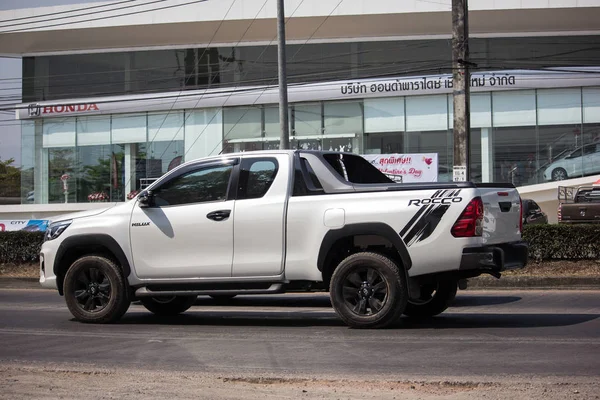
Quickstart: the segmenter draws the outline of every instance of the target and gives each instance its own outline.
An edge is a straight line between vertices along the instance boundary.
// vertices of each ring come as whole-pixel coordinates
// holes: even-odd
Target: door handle
[[[214,211],[207,214],[206,217],[215,221],[222,221],[228,219],[231,213],[231,210],[217,210],[219,211]]]

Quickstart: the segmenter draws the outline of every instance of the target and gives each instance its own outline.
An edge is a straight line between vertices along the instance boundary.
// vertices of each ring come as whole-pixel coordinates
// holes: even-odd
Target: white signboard
[[[408,183],[427,182],[437,182],[438,178],[438,157],[437,153],[422,153],[420,154],[372,154],[362,155],[365,159],[369,161],[382,172],[398,182]]]
[[[465,182],[467,179],[466,174],[467,176],[467,170],[466,166],[453,166],[453,181],[456,182]]]
[[[16,119],[47,118],[63,118],[67,116],[123,113],[238,106],[261,104],[277,104],[279,100],[277,85],[248,87],[244,86],[215,88],[186,91],[120,96],[85,98],[74,100],[62,100],[20,104],[16,108]],[[309,83],[290,86],[288,95],[290,103],[298,102],[391,97],[433,94],[450,94],[453,90],[451,73],[438,75],[367,78],[351,80]],[[532,71],[528,70],[507,70],[475,72],[471,74],[470,81],[471,93],[539,88],[596,86],[600,77],[600,67],[575,67],[570,70],[566,68],[562,69]]]
[[[0,232],[7,231],[30,231],[34,232],[39,231],[45,231],[47,227],[48,220],[0,220]]]

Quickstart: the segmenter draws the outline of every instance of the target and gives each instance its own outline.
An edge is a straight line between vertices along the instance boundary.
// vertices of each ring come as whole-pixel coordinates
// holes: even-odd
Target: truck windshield
[[[323,156],[326,160],[340,176],[343,179],[352,183],[363,184],[396,183],[391,179],[390,179],[364,158],[356,155],[332,153],[330,154],[324,154]]]

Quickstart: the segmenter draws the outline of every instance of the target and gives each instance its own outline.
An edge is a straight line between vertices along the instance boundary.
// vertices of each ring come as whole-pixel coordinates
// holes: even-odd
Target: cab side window
[[[237,193],[237,200],[250,199],[262,198],[268,191],[272,184],[278,172],[278,161],[274,158],[268,157],[266,158],[251,158],[243,159],[240,168],[239,183]]]
[[[233,168],[233,165],[214,165],[196,169],[183,174],[169,181],[162,185],[154,191],[154,201],[155,205],[160,207],[226,200],[230,180]]]

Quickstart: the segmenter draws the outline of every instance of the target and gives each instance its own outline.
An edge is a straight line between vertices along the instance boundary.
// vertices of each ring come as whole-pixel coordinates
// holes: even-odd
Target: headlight
[[[67,221],[62,221],[50,224],[47,229],[44,237],[46,241],[55,239],[59,237],[66,229],[72,222],[72,220],[65,220]]]

